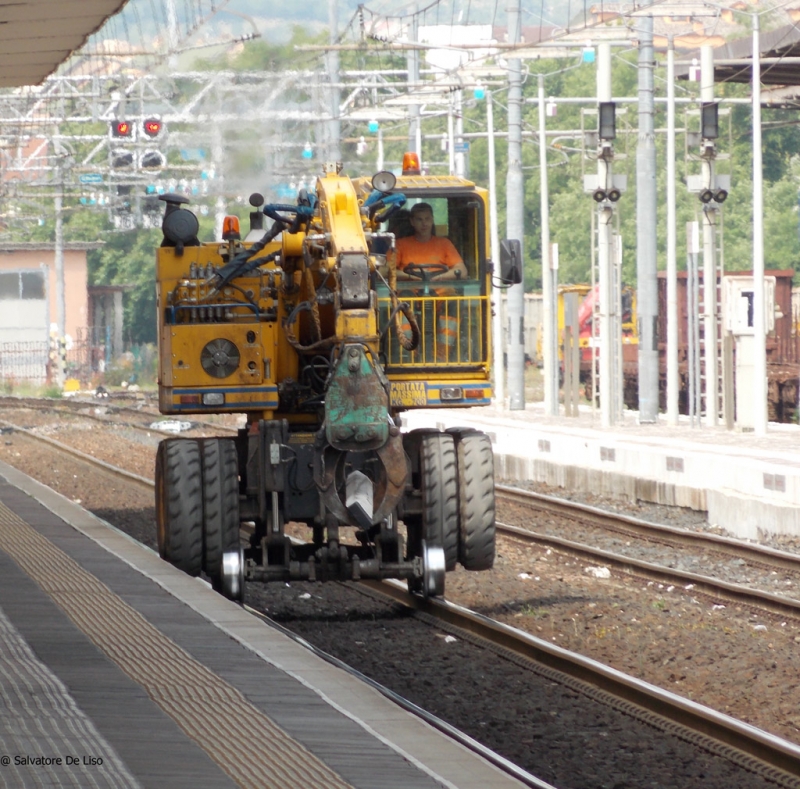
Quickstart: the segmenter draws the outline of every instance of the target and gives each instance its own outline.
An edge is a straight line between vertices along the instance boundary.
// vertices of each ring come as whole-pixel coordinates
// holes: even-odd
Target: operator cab
[[[388,287],[379,281],[377,285],[381,329],[389,325],[385,333],[384,356],[388,374],[410,372],[415,369],[462,371],[484,369],[488,366],[490,315],[490,280],[487,256],[487,196],[485,191],[466,179],[456,176],[422,175],[418,163],[412,168],[404,159],[404,170],[391,191],[406,196],[405,204],[388,215],[373,243],[373,253],[385,254],[386,233],[394,235],[395,240],[415,235],[409,221],[414,204],[426,203],[432,207],[434,225],[433,236],[449,238],[466,266],[466,276],[457,279],[435,280],[426,275],[424,269],[406,279],[397,279],[396,286],[398,297],[410,305],[420,330],[421,342],[414,351],[405,350],[398,338],[398,329],[391,317],[391,305]],[[411,328],[401,316],[399,330],[410,336]]]
[[[452,242],[467,267],[467,275],[462,284],[469,280],[474,284],[482,278],[485,259],[481,261],[478,229],[481,225],[480,204],[474,197],[463,195],[409,197],[406,193],[408,199],[404,207],[391,216],[381,227],[381,231],[392,233],[398,239],[415,235],[410,223],[410,213],[415,204],[424,202],[432,206],[434,218],[433,236],[446,237]],[[401,290],[414,285],[413,281],[399,281],[398,286]],[[460,283],[447,282],[452,286]]]

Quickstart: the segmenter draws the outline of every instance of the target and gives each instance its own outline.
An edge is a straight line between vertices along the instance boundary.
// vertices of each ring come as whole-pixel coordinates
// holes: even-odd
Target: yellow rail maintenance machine
[[[492,447],[486,434],[470,429],[402,431],[400,415],[406,409],[486,405],[491,400],[491,286],[486,191],[461,178],[419,175],[418,158],[407,155],[402,176],[382,171],[371,179],[346,177],[337,164],[325,166],[313,192],[302,190],[295,205],[265,205],[260,194],[251,195],[251,230],[241,241],[236,217],[225,218],[222,242],[198,243],[198,222],[181,195],[167,194],[156,267],[159,340],[159,401],[162,414],[246,414],[246,425],[235,438],[171,438],[160,442],[156,464],[156,506],[159,555],[192,576],[204,572],[221,593],[241,601],[246,581],[332,580],[401,578],[423,596],[443,595],[445,573],[459,562],[468,570],[489,570],[494,561],[495,517]],[[436,282],[425,266],[415,266],[398,282],[394,240],[408,233],[408,209],[422,200],[433,208],[436,235],[448,235],[466,264],[467,277]],[[507,283],[519,282],[519,243],[504,242],[498,274]],[[284,529],[287,522],[308,527],[307,543],[291,540]],[[240,543],[240,525],[250,539]]]

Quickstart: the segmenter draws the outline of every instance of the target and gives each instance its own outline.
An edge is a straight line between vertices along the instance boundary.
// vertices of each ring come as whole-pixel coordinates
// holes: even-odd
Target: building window
[[[12,273],[0,273],[0,300],[19,299],[19,275],[16,271]]]
[[[22,272],[0,272],[0,300],[45,300],[45,285],[43,272],[35,271],[26,271]]]
[[[33,272],[20,272],[20,285],[21,299],[26,300],[30,299],[37,300],[41,300],[45,298],[45,294],[44,277],[42,272],[35,271]]]

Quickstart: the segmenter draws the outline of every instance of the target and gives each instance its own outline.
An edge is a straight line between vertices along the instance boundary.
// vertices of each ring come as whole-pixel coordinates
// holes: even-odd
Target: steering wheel
[[[431,280],[440,275],[448,271],[449,267],[445,264],[441,263],[430,263],[426,264],[410,263],[401,271],[407,275],[420,280],[425,281]]]

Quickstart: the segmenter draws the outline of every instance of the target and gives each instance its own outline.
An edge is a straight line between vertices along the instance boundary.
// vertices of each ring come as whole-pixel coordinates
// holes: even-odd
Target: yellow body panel
[[[376,314],[373,310],[363,309],[340,310],[336,319],[336,336],[344,338],[358,338],[370,344],[374,344],[378,339]]]
[[[399,343],[388,290],[378,277],[377,309],[340,309],[339,297],[315,303],[318,288],[337,291],[335,272],[342,254],[363,254],[372,273],[378,268],[370,249],[373,229],[361,206],[373,189],[367,179],[352,179],[331,171],[319,178],[316,185],[317,210],[301,233],[284,233],[258,254],[259,259],[278,252],[277,260],[265,262],[216,291],[216,272],[247,245],[216,242],[184,247],[182,255],[169,246],[158,248],[156,258],[160,402],[163,413],[243,411],[274,418],[313,422],[314,414],[280,410],[278,392],[283,383],[304,380],[300,357],[328,358],[339,341],[364,342],[384,361],[393,409],[484,404],[491,400],[489,272],[478,280],[478,261],[489,256],[489,234],[486,225],[488,193],[465,179],[446,176],[403,176],[396,187],[413,200],[424,200],[427,195],[464,194],[483,203],[483,212],[469,208],[469,221],[460,230],[470,279],[450,286],[433,286],[423,291],[406,282],[398,285],[399,298],[413,311],[422,337],[417,351],[405,351]],[[204,370],[200,359],[204,348],[215,341],[227,341],[237,347],[238,365],[221,379]]]

